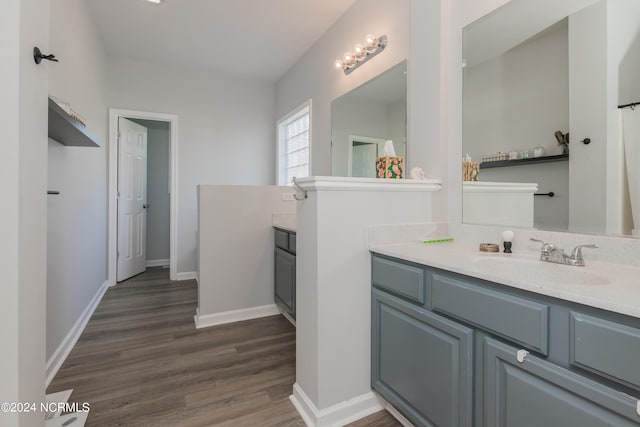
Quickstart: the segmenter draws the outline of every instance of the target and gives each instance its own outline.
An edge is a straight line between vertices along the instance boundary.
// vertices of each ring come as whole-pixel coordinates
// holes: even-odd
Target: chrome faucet
[[[562,264],[574,266],[583,266],[585,265],[582,253],[582,248],[598,248],[596,244],[578,245],[572,250],[570,255],[567,255],[564,250],[541,240],[530,238],[531,241],[542,243],[540,259],[542,261]]]

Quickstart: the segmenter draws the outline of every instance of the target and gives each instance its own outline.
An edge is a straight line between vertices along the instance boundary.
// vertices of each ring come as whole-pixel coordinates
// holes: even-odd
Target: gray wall
[[[177,180],[178,184],[177,243],[177,275],[196,273],[197,201],[196,186],[200,184],[234,184],[263,185],[273,183],[275,178],[275,138],[274,83],[235,78],[208,71],[156,65],[132,60],[110,57],[107,62],[108,86],[108,101],[110,107],[173,114],[178,116]]]
[[[170,208],[169,175],[170,135],[170,124],[166,122],[134,119],[132,120],[148,128],[147,179],[147,202],[150,206],[147,215],[147,261],[167,260],[167,266],[170,255]]]
[[[296,201],[282,201],[282,193],[293,193],[292,187],[264,186],[214,186],[202,185],[198,187],[199,205],[199,261],[198,312],[200,316],[204,316],[238,310],[274,305],[274,262],[273,213],[296,213]]]
[[[106,55],[83,0],[51,0],[50,24],[51,50],[62,60],[53,66],[49,65],[49,93],[70,103],[73,109],[86,118],[88,130],[97,137],[102,147],[68,147],[49,139],[48,151],[48,184],[50,190],[59,190],[61,195],[48,197],[47,270],[47,345],[46,354],[48,361],[71,330],[107,279],[107,152]]]

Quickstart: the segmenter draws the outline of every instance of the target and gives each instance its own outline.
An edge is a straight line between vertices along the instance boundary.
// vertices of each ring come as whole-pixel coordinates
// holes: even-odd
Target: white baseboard
[[[154,267],[163,266],[161,267],[169,266],[171,260],[167,259],[158,259],[156,260],[147,260],[146,263],[146,267]]]
[[[308,426],[312,427],[343,426],[368,416],[385,408],[385,402],[377,394],[372,391],[319,411],[299,385],[296,382],[293,387],[293,393],[289,398],[298,412]]]
[[[88,322],[109,286],[106,280],[100,287],[81,315],[67,334],[46,364],[46,386],[48,387],[51,382],[66,359],[84,330]]]
[[[179,281],[189,280],[196,279],[197,277],[197,272],[193,271],[195,272],[187,272],[177,273],[176,278]]]
[[[264,317],[280,314],[280,311],[275,304],[267,305],[218,313],[202,315],[198,311],[194,317],[195,325],[197,329],[218,325]]]

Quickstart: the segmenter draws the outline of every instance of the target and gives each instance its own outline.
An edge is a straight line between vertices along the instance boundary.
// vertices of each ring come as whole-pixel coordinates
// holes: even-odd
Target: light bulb
[[[356,58],[361,58],[366,55],[366,51],[364,47],[361,43],[359,43],[354,46],[354,50]]]
[[[377,37],[371,34],[367,34],[365,38],[365,44],[367,48],[368,49],[372,48],[376,48],[378,45],[378,41]]]
[[[343,59],[346,67],[348,67],[354,63],[355,61],[354,54],[350,52],[345,52],[343,56]]]
[[[339,59],[334,62],[334,65],[337,70],[342,70],[345,68],[345,64],[343,60]]]

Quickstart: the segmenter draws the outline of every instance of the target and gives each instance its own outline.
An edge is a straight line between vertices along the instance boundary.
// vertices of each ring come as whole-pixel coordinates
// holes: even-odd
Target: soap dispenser
[[[512,240],[514,236],[514,235],[513,231],[509,230],[505,230],[502,234],[504,247],[504,253],[512,253],[511,249],[512,245]]]

